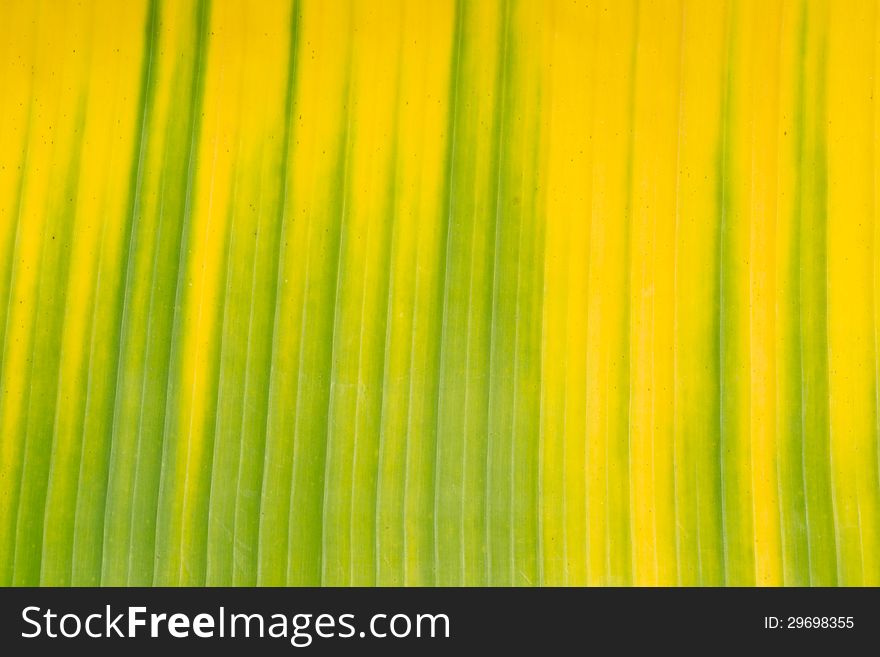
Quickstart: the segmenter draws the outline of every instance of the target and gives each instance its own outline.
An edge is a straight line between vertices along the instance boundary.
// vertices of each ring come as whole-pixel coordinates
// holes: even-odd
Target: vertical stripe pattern
[[[877,221],[880,168],[880,5],[874,0],[597,0],[387,0],[131,0],[5,0],[0,15],[0,585],[880,585],[880,226]]]

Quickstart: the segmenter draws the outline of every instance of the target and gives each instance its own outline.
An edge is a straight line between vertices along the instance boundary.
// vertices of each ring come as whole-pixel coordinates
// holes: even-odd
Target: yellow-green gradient
[[[3,0],[0,4],[0,585],[880,585],[880,298],[880,3],[873,0],[94,0]]]

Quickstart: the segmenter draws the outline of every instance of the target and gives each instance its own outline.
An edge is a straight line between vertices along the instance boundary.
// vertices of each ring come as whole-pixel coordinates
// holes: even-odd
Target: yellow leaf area
[[[381,0],[4,0],[0,5],[0,585],[880,585],[880,472],[878,400],[880,233],[876,220],[880,114],[880,6],[871,0]]]

